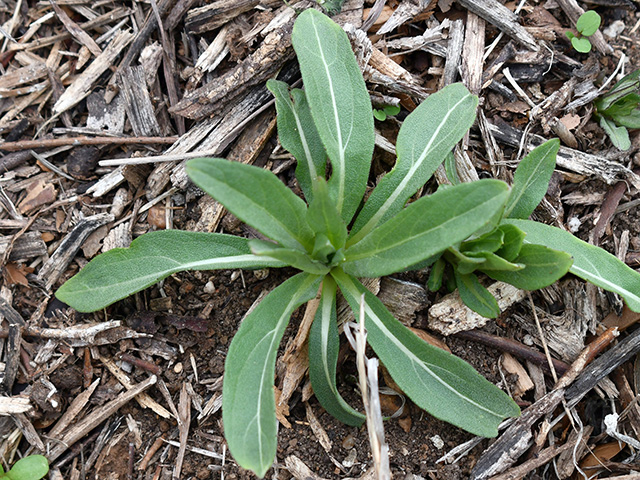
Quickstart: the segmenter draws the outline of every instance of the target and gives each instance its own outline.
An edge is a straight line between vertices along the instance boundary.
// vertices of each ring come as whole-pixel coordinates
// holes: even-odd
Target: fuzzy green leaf
[[[500,214],[508,196],[508,186],[499,180],[481,180],[476,182],[462,184],[438,191],[432,195],[418,200],[375,229],[362,240],[346,250],[345,255],[347,260],[343,267],[346,272],[355,276],[370,277],[383,276],[405,269],[458,243],[494,220],[496,214]]]
[[[546,194],[556,162],[556,158],[560,145],[558,138],[548,141],[531,151],[520,163],[515,171],[512,190],[504,212],[504,217],[525,219],[529,217]]]
[[[49,464],[47,458],[41,455],[30,455],[17,461],[9,471],[3,475],[9,480],[39,480],[45,476],[49,471]]]
[[[502,247],[498,250],[495,253],[509,262],[513,262],[518,255],[524,242],[525,233],[515,226],[508,224],[502,224],[497,228],[504,234]]]
[[[278,132],[280,142],[284,148],[294,155],[297,161],[296,177],[306,199],[310,202],[313,198],[312,186],[314,179],[325,176],[326,156],[325,150],[312,118],[310,110],[304,91],[297,89],[290,90],[286,83],[272,79],[267,82],[267,88],[274,94],[276,101]]]
[[[307,207],[304,201],[298,197],[271,172],[261,168],[217,158],[200,158],[187,162],[187,173],[194,182],[241,220],[258,230],[268,237],[287,247],[303,250],[312,248],[313,234],[306,220]]]
[[[296,308],[316,295],[322,277],[301,273],[291,278],[269,293],[252,312],[245,317],[229,348],[225,364],[225,374],[223,386],[223,420],[225,428],[225,436],[231,453],[239,465],[256,473],[259,477],[263,477],[272,464],[276,455],[277,435],[277,421],[275,411],[274,379],[276,355],[282,337],[291,315]]]
[[[444,276],[445,269],[447,264],[441,256],[433,265],[430,271],[427,283],[427,287],[429,291],[434,292],[438,291],[442,287],[442,283]]]
[[[314,199],[310,204],[307,213],[307,222],[315,233],[324,235],[336,250],[340,248],[344,247],[348,233],[347,228],[330,196],[327,184],[324,179],[319,178],[314,183]]]
[[[336,311],[336,282],[328,275],[323,281],[321,300],[309,333],[309,375],[314,393],[325,410],[343,423],[353,426],[361,426],[366,417],[349,406],[339,393],[336,386],[336,368],[339,350],[339,336]]]
[[[355,244],[372,230],[403,208],[408,199],[431,177],[436,169],[473,124],[478,101],[461,83],[451,85],[428,97],[405,119],[398,135],[396,147],[398,157],[394,169],[383,177],[368,199],[362,210],[358,215],[352,229],[349,244]]]
[[[518,264],[524,265],[524,268],[516,271],[498,270],[485,270],[481,267],[482,271],[495,280],[503,281],[523,290],[535,290],[546,287],[558,280],[568,272],[572,263],[572,259],[570,255],[562,251],[557,251],[542,245],[534,244],[524,244],[514,262]]]
[[[65,283],[56,293],[56,298],[82,312],[87,312],[99,310],[115,302],[152,285],[174,273],[187,270],[211,270],[218,269],[280,267],[286,265],[282,262],[253,255],[249,248],[247,239],[228,235],[172,230],[165,230],[146,234],[134,240],[129,248],[118,248],[99,255],[86,265],[80,272]]]
[[[475,239],[463,242],[460,246],[460,251],[464,253],[481,252],[495,252],[503,246],[504,234],[502,230],[497,228]]]
[[[640,312],[640,274],[603,249],[586,243],[568,232],[548,225],[526,220],[504,220],[505,223],[513,224],[526,233],[525,242],[546,245],[566,252],[573,257],[573,263],[569,271],[573,274],[607,290],[617,293],[622,296],[633,311]]]
[[[640,87],[640,69],[638,69],[625,76],[613,86],[609,92],[597,99],[594,103],[597,109],[598,113],[605,113],[612,105],[631,93],[637,92]]]
[[[457,163],[453,151],[447,154],[443,163],[445,171],[446,176],[449,181],[452,185],[458,185],[462,182],[458,174],[457,167]]]
[[[512,272],[520,271],[525,268],[522,264],[507,261],[507,260],[491,252],[474,252],[467,255],[473,258],[484,259],[484,262],[477,268],[483,272],[496,270]]]
[[[620,150],[625,151],[631,147],[631,142],[626,127],[616,125],[615,122],[605,117],[600,117],[600,125],[609,137],[613,145]]]
[[[444,253],[444,257],[450,264],[455,265],[456,269],[459,273],[464,275],[469,274],[479,268],[485,262],[485,258],[477,258],[468,256],[455,247],[449,247]]]
[[[368,333],[368,341],[397,384],[417,405],[436,417],[477,435],[492,437],[497,435],[497,426],[507,417],[519,415],[519,408],[511,398],[476,372],[468,363],[420,339],[391,315],[381,302],[354,278],[347,275],[339,269],[334,269],[331,274],[336,280],[341,291],[358,317],[361,295],[365,293],[365,327]]]
[[[370,98],[347,36],[340,26],[316,10],[308,9],[301,13],[293,27],[292,42],[298,58],[306,94],[314,121],[332,165],[332,175],[329,182],[331,195],[344,221],[348,223],[358,207],[365,192],[374,146],[374,125]]]
[[[622,97],[605,110],[599,113],[615,120],[619,117],[629,115],[636,109],[640,103],[640,94],[633,92]]]
[[[490,292],[485,287],[481,285],[477,278],[473,273],[465,275],[460,274],[454,269],[456,284],[461,299],[467,307],[479,314],[487,318],[496,318],[500,313],[500,309],[496,300]]]
[[[616,115],[614,118],[615,122],[622,127],[626,127],[630,129],[640,129],[640,109],[635,109],[630,113],[626,115]]]
[[[328,273],[329,269],[326,265],[310,258],[306,253],[296,249],[285,248],[271,242],[253,239],[249,241],[249,247],[254,254],[263,258],[266,257],[279,261],[308,273],[322,275]]]

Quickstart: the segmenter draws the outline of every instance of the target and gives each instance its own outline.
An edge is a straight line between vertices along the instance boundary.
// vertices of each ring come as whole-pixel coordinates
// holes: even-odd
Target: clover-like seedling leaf
[[[39,480],[45,476],[49,471],[49,464],[47,458],[41,455],[31,455],[18,460],[13,466],[13,467],[0,478],[5,478],[9,480]]]
[[[601,22],[601,16],[596,12],[592,10],[583,13],[579,18],[576,23],[576,28],[581,35],[586,36],[592,36],[597,31],[600,26]]]
[[[373,114],[376,120],[381,121],[385,121],[387,117],[386,111],[378,109],[373,109]]]
[[[591,42],[587,38],[581,37],[571,37],[571,43],[575,50],[581,53],[587,53],[591,51],[592,47]]]

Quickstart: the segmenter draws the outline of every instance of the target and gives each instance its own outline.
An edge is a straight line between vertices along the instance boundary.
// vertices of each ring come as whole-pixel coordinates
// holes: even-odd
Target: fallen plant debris
[[[188,182],[184,159],[217,156],[271,170],[300,197],[304,190],[294,177],[296,161],[277,141],[275,107],[265,81],[278,75],[281,81],[304,90],[289,38],[296,17],[316,2],[246,1],[116,3],[8,1],[0,5],[2,32],[0,91],[1,249],[4,270],[0,294],[0,457],[5,472],[21,458],[43,452],[51,464],[51,478],[85,475],[95,478],[213,477],[250,478],[232,459],[223,436],[221,407],[225,355],[245,311],[295,272],[277,269],[180,272],[102,311],[86,315],[65,308],[52,293],[102,251],[129,245],[143,234],[158,229],[226,233],[255,240],[263,237]],[[618,151],[597,105],[622,78],[639,68],[637,14],[631,1],[602,6],[564,1],[516,5],[484,2],[350,1],[325,2],[349,36],[374,107],[394,106],[393,115],[375,123],[375,146],[366,196],[394,166],[399,126],[434,93],[459,80],[481,99],[477,123],[411,201],[434,194],[439,185],[490,177],[510,183],[520,159],[556,136],[563,142],[543,200],[533,212],[532,220],[564,229],[637,269],[639,245],[637,131],[628,130],[629,150]],[[490,322],[447,295],[446,289],[428,292],[429,268],[365,283],[396,317],[415,331],[431,333],[489,380],[511,394],[529,420],[519,426],[528,446],[505,463],[494,460],[508,449],[504,432],[494,447],[426,414],[408,399],[401,417],[383,422],[393,478],[485,478],[484,465],[501,465],[503,479],[534,475],[630,477],[639,469],[632,449],[640,431],[634,356],[637,352],[637,317],[618,296],[569,276],[533,294],[533,306],[521,289],[510,292],[476,271],[479,282],[496,297],[501,313]],[[282,478],[375,478],[366,429],[343,426],[329,416],[314,397],[304,368],[310,351],[304,335],[295,336],[303,314],[295,312],[284,336],[283,351],[293,354],[276,360],[275,383],[279,444],[272,475]],[[339,395],[363,412],[356,384],[355,353],[342,341],[335,371]],[[585,9],[596,10],[603,20],[588,54],[576,54],[564,32],[575,27]],[[468,441],[477,446],[454,462],[436,460],[456,458],[455,447]],[[399,389],[383,365],[379,373],[381,387]],[[338,301],[335,312],[340,322],[351,321],[348,306]],[[570,375],[556,386],[553,379],[571,364]],[[330,440],[320,448],[315,439],[323,429]],[[441,337],[463,327],[480,331]],[[502,349],[514,355],[500,360]]]

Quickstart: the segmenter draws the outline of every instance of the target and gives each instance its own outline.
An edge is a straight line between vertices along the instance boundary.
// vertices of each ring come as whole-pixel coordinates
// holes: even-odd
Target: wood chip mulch
[[[101,313],[79,315],[55,299],[55,290],[101,251],[129,245],[132,239],[148,231],[171,228],[251,234],[221,206],[189,184],[183,165],[188,158],[218,156],[271,169],[293,187],[294,160],[277,142],[274,102],[264,83],[273,76],[295,85],[300,77],[289,35],[298,10],[319,6],[309,0],[176,0],[137,2],[67,0],[0,0],[0,231],[0,460],[5,468],[26,454],[43,453],[51,463],[50,478],[250,478],[227,453],[221,426],[221,391],[224,355],[240,317],[270,284],[260,272],[195,273],[178,275]],[[378,122],[372,182],[392,168],[395,138],[403,117],[432,92],[459,80],[482,99],[477,123],[455,152],[459,177],[465,182],[489,176],[509,181],[522,154],[547,139],[558,136],[563,142],[550,188],[534,218],[572,231],[638,269],[640,260],[639,167],[640,135],[632,133],[632,149],[616,151],[593,118],[592,100],[621,74],[640,68],[640,18],[635,0],[539,0],[502,3],[496,0],[347,0],[334,20],[344,26],[359,57],[374,107],[401,106],[403,114]],[[640,315],[629,311],[617,297],[571,278],[531,295],[513,290],[499,299],[505,313],[495,322],[471,315],[454,299],[427,293],[420,273],[401,281],[385,279],[375,285],[385,303],[420,335],[437,334],[448,343],[480,346],[477,368],[506,385],[525,412],[489,447],[487,440],[447,436],[453,428],[436,424],[445,446],[423,433],[432,420],[410,406],[402,419],[388,421],[393,475],[398,478],[583,478],[638,478],[640,365]],[[272,478],[373,478],[366,443],[351,444],[354,429],[325,432],[330,422],[304,386],[304,338],[292,338],[279,364],[276,384],[288,407],[279,412],[283,438]],[[603,16],[603,27],[592,37],[593,51],[585,55],[572,50],[565,34],[585,9],[596,9]],[[424,190],[446,181],[444,170]]]

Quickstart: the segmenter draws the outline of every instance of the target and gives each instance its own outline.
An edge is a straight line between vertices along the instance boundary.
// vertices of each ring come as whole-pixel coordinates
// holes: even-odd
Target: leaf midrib
[[[345,253],[348,262],[359,260],[364,258],[376,256],[377,254],[397,248],[401,247],[406,244],[420,238],[430,234],[442,228],[446,228],[448,224],[457,220],[461,217],[470,214],[483,207],[487,204],[493,202],[497,196],[493,196],[486,201],[469,210],[467,210],[463,213],[450,218],[444,222],[439,224],[428,230],[423,230],[418,234],[403,237],[397,242],[384,247],[385,248],[377,248],[373,250],[367,250],[359,254],[351,256],[348,253],[348,249]],[[356,248],[359,244],[355,244],[352,248]]]
[[[406,186],[411,180],[416,171],[420,168],[426,159],[427,155],[439,133],[448,119],[456,108],[471,95],[466,95],[451,108],[443,118],[427,145],[423,150],[417,161],[413,162],[410,168],[405,176],[376,213],[371,218],[354,236],[352,240],[354,243],[358,241],[373,229],[404,190]],[[444,142],[444,139],[440,139],[438,143]]]
[[[415,356],[412,351],[406,348],[397,337],[392,334],[386,327],[383,322],[365,300],[365,310],[367,314],[384,334],[400,350],[411,360],[413,368],[422,385],[424,386],[426,390],[430,390],[428,385],[425,384],[420,377],[420,373],[416,368],[417,365],[422,366],[422,370],[438,382],[447,389],[463,400],[483,411],[500,419],[504,418],[504,415],[496,413],[481,405],[459,392],[443,380],[428,367],[429,364]],[[353,283],[348,275],[344,274],[343,282],[349,287],[349,292],[352,298],[358,298],[360,294],[357,288]]]
[[[339,169],[335,169],[341,174],[338,179],[338,186],[337,209],[341,214],[344,202],[345,178],[345,148],[343,143],[340,119],[331,76],[328,68],[328,64],[324,55],[323,44],[319,37],[315,19],[311,16],[311,22],[313,26],[315,35],[318,45],[318,49],[325,72],[331,98],[331,101],[334,113],[334,118],[336,126],[336,132],[338,147],[339,159]]]

